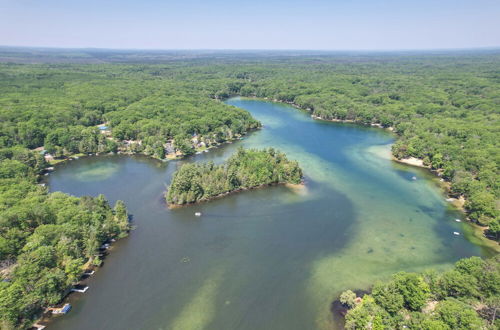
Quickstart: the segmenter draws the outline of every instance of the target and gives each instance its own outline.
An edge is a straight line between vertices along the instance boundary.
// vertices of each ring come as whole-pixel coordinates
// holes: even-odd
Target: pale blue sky
[[[357,50],[426,49],[500,47],[500,0],[322,0],[318,1],[288,0],[257,0],[253,1],[221,0],[184,0],[178,1],[158,0],[0,0],[0,45],[23,46],[170,49],[278,49]]]

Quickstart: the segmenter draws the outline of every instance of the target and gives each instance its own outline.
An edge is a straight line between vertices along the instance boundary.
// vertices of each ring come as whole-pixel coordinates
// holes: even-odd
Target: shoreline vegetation
[[[248,133],[263,128],[259,122],[255,127],[250,128],[246,131],[239,134],[221,139],[217,141],[207,139],[203,137],[193,136],[189,145],[180,142],[176,144],[175,140],[169,140],[163,147],[165,151],[157,153],[149,153],[146,148],[141,148],[142,141],[115,141],[111,138],[107,138],[118,145],[111,150],[107,150],[102,152],[76,153],[73,154],[66,152],[56,158],[51,154],[47,153],[46,149],[40,148],[30,150],[33,152],[39,152],[43,154],[48,165],[57,165],[69,161],[76,160],[83,157],[118,154],[129,155],[141,155],[162,161],[176,160],[196,154],[207,152],[211,149],[217,148],[225,144],[229,144],[243,139]],[[206,143],[197,143],[202,139],[210,142]],[[47,167],[47,172],[51,171],[52,167]],[[162,154],[163,158],[158,157],[158,154]]]
[[[333,305],[340,305],[344,307],[337,313],[345,317],[345,329],[399,329],[403,328],[420,329],[498,329],[500,325],[500,318],[498,317],[500,288],[500,257],[498,256],[486,260],[476,257],[459,260],[451,270],[441,273],[431,270],[421,273],[411,273],[401,272],[394,274],[389,281],[375,283],[370,292],[360,296],[350,290],[344,291]]]
[[[466,215],[466,219],[471,225],[481,227],[482,237],[490,241],[494,241],[498,244],[494,245],[495,250],[500,251],[499,232],[498,215],[491,220],[483,220],[487,222],[480,221],[471,217],[472,210],[470,210],[470,205],[467,198],[464,194],[457,194],[452,185],[454,179],[445,173],[446,170],[441,167],[434,167],[428,160],[412,156],[402,157],[397,157],[395,153],[395,147],[398,141],[395,142],[391,151],[391,157],[393,161],[407,165],[426,169],[435,175],[441,182],[440,186],[446,197],[446,201],[451,203]],[[311,114],[311,119],[332,122],[354,124],[364,126],[369,126],[387,130],[395,134],[398,139],[400,138],[399,132],[392,126],[385,126],[378,122],[369,122],[335,118],[327,119],[317,115]],[[267,97],[262,98],[255,96],[242,96],[252,99],[262,99],[270,101],[289,105],[299,110],[309,112],[313,112],[312,108],[305,108],[293,102],[277,99],[271,99]],[[489,211],[492,215],[496,213],[493,211]],[[488,207],[483,203],[483,207]],[[441,159],[440,164],[443,164]]]
[[[203,151],[212,146],[239,138],[260,125],[247,111],[216,102],[235,95],[280,101],[310,112],[315,118],[387,128],[399,136],[391,151],[400,160],[412,157],[419,159],[449,183],[450,195],[455,198],[466,197],[464,207],[470,219],[486,228],[486,236],[498,242],[500,232],[498,166],[496,160],[498,152],[497,105],[499,83],[494,74],[500,57],[499,52],[483,52],[467,54],[362,56],[353,58],[343,56],[297,57],[293,59],[265,61],[250,58],[226,62],[218,57],[188,60],[174,58],[166,64],[160,59],[140,62],[133,56],[101,52],[100,65],[79,62],[78,58],[68,61],[56,54],[51,55],[50,63],[21,64],[29,54],[22,50],[9,54],[9,63],[0,63],[0,257],[2,269],[0,287],[0,324],[2,328],[28,328],[42,308],[58,302],[100,244],[121,233],[102,231],[102,222],[109,228],[120,228],[116,220],[116,211],[102,198],[73,197],[59,193],[50,193],[40,183],[41,176],[49,170],[47,162],[55,163],[59,158],[113,152],[140,153],[159,159],[175,158]]]
[[[174,174],[170,185],[167,190],[165,198],[169,207],[184,205],[207,201],[241,191],[277,184],[292,184],[297,185],[302,183],[303,173],[297,162],[288,160],[285,154],[272,148],[260,150],[254,149],[244,149],[240,147],[226,162],[220,165],[215,165],[211,162],[199,164],[195,163],[182,165]]]

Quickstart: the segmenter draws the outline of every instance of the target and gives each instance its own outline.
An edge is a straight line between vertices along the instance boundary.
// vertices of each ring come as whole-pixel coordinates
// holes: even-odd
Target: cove
[[[60,165],[47,179],[51,191],[62,191],[76,196],[104,194],[112,203],[121,198],[126,203],[136,228],[129,237],[114,243],[104,265],[91,279],[87,293],[70,297],[74,310],[50,324],[48,329],[330,329],[338,326],[330,311],[330,304],[343,289],[365,289],[377,279],[383,279],[400,270],[415,271],[446,268],[460,258],[475,255],[487,256],[491,251],[468,240],[471,230],[467,224],[454,222],[460,213],[451,208],[427,171],[394,163],[388,157],[393,136],[380,129],[311,120],[309,114],[285,105],[257,100],[234,98],[225,103],[247,110],[264,125],[263,129],[250,134],[242,140],[184,160],[165,163],[139,156],[110,156],[88,157]],[[163,193],[175,169],[184,162],[213,161],[218,163],[228,158],[239,146],[250,148],[275,147],[286,153],[289,159],[298,159],[305,173],[306,188],[295,190],[282,186],[247,191],[193,206],[168,210],[163,201]],[[194,212],[202,212],[203,217],[195,217]],[[453,236],[454,231],[462,232],[462,236]]]

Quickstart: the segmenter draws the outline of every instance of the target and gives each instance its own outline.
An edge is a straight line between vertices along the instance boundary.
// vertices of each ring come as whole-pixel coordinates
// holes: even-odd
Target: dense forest
[[[486,260],[476,257],[461,260],[456,263],[454,269],[441,273],[430,271],[421,274],[400,272],[394,275],[390,281],[376,283],[369,294],[359,298],[350,290],[343,292],[340,297],[340,302],[349,309],[345,317],[347,329],[399,329],[403,328],[428,330],[447,329],[498,329],[500,325],[498,314],[500,310],[500,261],[498,257]]]
[[[392,151],[397,158],[418,157],[451,183],[451,195],[466,197],[465,207],[470,218],[487,228],[486,234],[498,241],[500,230],[499,200],[500,82],[500,53],[496,51],[423,54],[342,54],[216,54],[137,53],[96,51],[36,52],[0,49],[0,194],[0,320],[3,328],[26,326],[42,307],[58,302],[89,260],[93,260],[97,247],[108,239],[121,236],[128,230],[127,213],[123,203],[118,203],[113,210],[102,196],[95,198],[77,198],[58,193],[50,194],[38,182],[48,163],[71,155],[122,151],[144,154],[161,159],[186,155],[238,137],[261,125],[245,111],[219,102],[232,95],[266,98],[292,104],[320,118],[352,121],[364,125],[375,124],[392,128],[397,137]],[[199,185],[207,185],[202,192],[181,186],[172,189],[171,202],[184,203],[198,200],[240,187],[244,188],[272,177],[265,170],[249,181],[240,177],[234,182],[235,173],[211,164],[182,168],[178,178],[194,173],[205,178]],[[442,293],[440,300],[450,296],[447,313],[464,302],[463,296]],[[211,182],[204,174],[215,170],[224,180]],[[301,170],[294,165],[292,170],[288,179],[295,183]],[[473,294],[486,302],[486,291]],[[499,295],[497,289],[482,288],[478,290],[492,290],[490,295]],[[253,161],[249,159],[247,170],[253,173]]]
[[[119,200],[113,209],[103,196],[77,198],[58,192],[49,194],[46,187],[37,184],[38,177],[45,168],[44,156],[21,147],[0,150],[0,329],[26,328],[30,326],[33,318],[40,314],[45,307],[59,303],[68,292],[72,285],[77,283],[86,267],[100,264],[100,259],[96,256],[102,244],[114,238],[119,238],[127,234],[129,227],[128,213],[124,204]]]
[[[263,150],[245,149],[239,148],[237,152],[221,165],[216,165],[211,162],[202,164],[196,163],[182,165],[174,174],[166,195],[167,203],[176,205],[187,204],[207,200],[228,193],[240,190],[254,188],[259,186],[284,183],[299,184],[302,179],[302,171],[297,162],[288,160],[285,154],[271,148]]]
[[[91,153],[121,150],[144,153],[162,159],[170,153],[185,155],[239,136],[259,125],[248,113],[215,101],[234,95],[261,97],[293,104],[323,119],[335,119],[391,127],[398,137],[392,151],[397,158],[418,157],[451,183],[451,195],[467,199],[465,207],[472,220],[488,228],[487,235],[494,239],[499,239],[499,154],[500,54],[494,51],[423,54],[416,53],[358,54],[299,53],[292,56],[282,53],[200,54],[108,52],[107,51],[77,51],[37,53],[38,59],[49,63],[32,64],[0,63],[0,147],[19,145],[29,148],[43,147],[56,156],[75,153]],[[0,56],[4,61],[19,62],[34,61],[29,52],[18,53],[4,49]],[[96,126],[105,123],[110,127],[109,135],[101,134]]]
[[[138,67],[110,67],[90,66],[80,67],[66,66],[32,67],[4,65],[0,67],[0,120],[0,147],[23,146],[30,149],[42,147],[55,157],[80,153],[116,152],[120,147],[132,152],[140,152],[163,159],[169,150],[166,146],[171,142],[171,152],[177,151],[183,154],[192,154],[196,146],[208,146],[230,140],[260,125],[245,111],[227,106],[204,96],[202,84],[194,90],[181,81],[160,79]],[[101,131],[97,126],[105,123],[112,131]]]

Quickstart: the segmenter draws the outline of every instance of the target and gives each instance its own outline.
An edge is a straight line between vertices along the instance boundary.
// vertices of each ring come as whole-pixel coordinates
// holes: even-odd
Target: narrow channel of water
[[[445,268],[461,257],[489,254],[487,250],[468,242],[466,235],[454,236],[453,231],[467,232],[467,225],[453,220],[461,215],[450,207],[426,171],[393,163],[388,157],[392,136],[382,130],[343,124],[313,121],[308,114],[284,105],[263,101],[233,98],[227,103],[247,110],[264,124],[264,128],[237,142],[185,160],[164,163],[143,157],[113,156],[89,157],[59,165],[48,180],[51,191],[62,191],[78,196],[104,194],[113,202],[120,199],[126,202],[136,227],[129,237],[114,244],[104,266],[91,278],[87,294],[72,296],[73,310],[50,325],[48,329],[293,329],[327,329],[335,327],[329,304],[342,290],[349,288],[366,288],[377,279],[382,279],[399,270],[418,271],[428,268]],[[288,157],[299,161],[306,174],[306,188],[294,190],[281,186],[244,192],[194,206],[167,210],[161,197],[174,170],[184,162],[223,161],[239,147],[275,147],[287,153]],[[203,213],[202,217],[193,216],[198,211]]]

